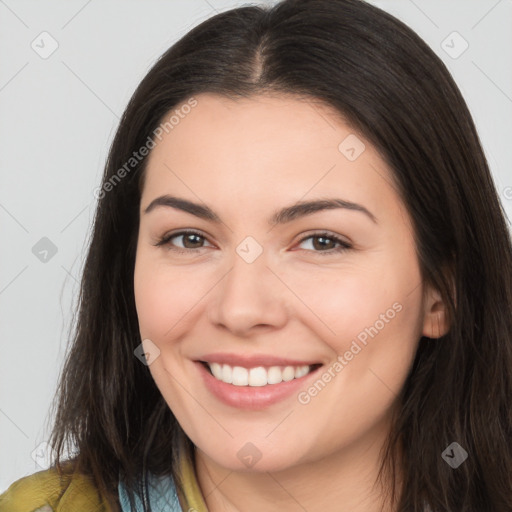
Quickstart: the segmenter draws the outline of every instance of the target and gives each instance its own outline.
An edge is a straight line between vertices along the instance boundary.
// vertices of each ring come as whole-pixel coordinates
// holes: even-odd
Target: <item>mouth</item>
[[[302,365],[294,366],[290,365],[284,366],[256,366],[248,368],[240,366],[234,366],[227,364],[222,364],[215,362],[199,361],[208,372],[213,377],[218,381],[235,386],[244,387],[256,387],[273,386],[305,377],[319,368],[321,364]]]
[[[224,404],[239,410],[245,410],[260,411],[273,406],[279,407],[280,403],[290,403],[289,400],[297,397],[301,390],[311,384],[324,365],[317,360],[295,359],[269,354],[240,354],[223,352],[204,355],[193,361],[199,377],[209,395]]]

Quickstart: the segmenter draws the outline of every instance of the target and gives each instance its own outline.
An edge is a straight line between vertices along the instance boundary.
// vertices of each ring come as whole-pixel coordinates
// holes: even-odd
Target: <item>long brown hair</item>
[[[137,88],[124,113],[108,156],[81,285],[78,317],[60,381],[55,421],[50,441],[59,469],[64,446],[74,449],[73,468],[92,477],[100,490],[114,501],[119,477],[134,491],[141,476],[171,474],[181,486],[176,460],[181,439],[192,462],[192,446],[157,388],[148,369],[133,353],[141,342],[134,299],[133,280],[141,186],[147,156],[128,169],[126,165],[134,151],[146,144],[166,114],[190,97],[209,91],[236,98],[268,91],[323,101],[338,111],[349,124],[376,147],[393,172],[414,226],[419,263],[424,281],[437,286],[450,310],[451,330],[440,339],[422,339],[400,398],[400,409],[384,453],[381,470],[397,482],[392,468],[398,463],[405,476],[398,493],[392,485],[390,497],[399,512],[423,512],[425,503],[434,511],[503,512],[512,510],[512,246],[506,220],[472,118],[460,92],[444,64],[416,33],[388,13],[359,0],[285,0],[270,8],[251,6],[224,11],[198,25],[163,54]],[[441,454],[454,440],[468,452],[468,459],[455,470],[444,461]]]

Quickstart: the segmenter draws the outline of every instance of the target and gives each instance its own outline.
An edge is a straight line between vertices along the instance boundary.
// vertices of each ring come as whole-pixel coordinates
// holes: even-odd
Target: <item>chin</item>
[[[220,444],[207,450],[200,449],[204,454],[216,464],[228,470],[238,472],[251,472],[255,473],[274,472],[285,470],[304,463],[304,457],[300,457],[300,451],[288,443],[285,451],[277,445],[262,441],[263,442],[245,440],[240,442],[234,442],[231,440],[228,446]]]

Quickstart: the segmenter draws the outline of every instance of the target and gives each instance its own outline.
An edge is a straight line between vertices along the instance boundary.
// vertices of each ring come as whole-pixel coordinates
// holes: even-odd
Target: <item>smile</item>
[[[282,382],[286,382],[303,377],[310,373],[318,365],[286,366],[273,366],[269,367],[259,366],[251,368],[247,368],[239,366],[233,366],[226,364],[214,363],[202,363],[209,369],[211,374],[219,381],[236,386],[240,386],[259,387],[278,384]]]

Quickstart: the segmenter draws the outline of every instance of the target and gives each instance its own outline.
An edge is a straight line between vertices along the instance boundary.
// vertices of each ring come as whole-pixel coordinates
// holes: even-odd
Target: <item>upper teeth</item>
[[[264,386],[268,384],[277,384],[283,381],[288,381],[305,376],[310,372],[310,366],[306,365],[297,367],[291,366],[281,367],[277,366],[273,366],[269,368],[261,367],[262,366],[248,369],[243,367],[235,366],[233,367],[226,364],[212,363],[207,363],[214,377],[224,382],[238,386]]]

